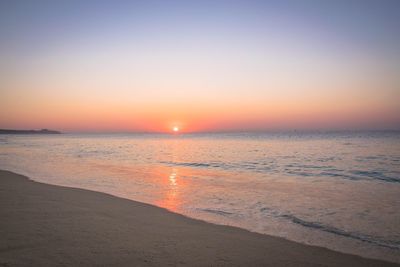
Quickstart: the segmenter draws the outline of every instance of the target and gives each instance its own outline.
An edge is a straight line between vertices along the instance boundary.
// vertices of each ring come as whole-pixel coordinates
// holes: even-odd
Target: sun
[[[175,132],[179,132],[179,127],[175,126],[174,126],[172,130]]]

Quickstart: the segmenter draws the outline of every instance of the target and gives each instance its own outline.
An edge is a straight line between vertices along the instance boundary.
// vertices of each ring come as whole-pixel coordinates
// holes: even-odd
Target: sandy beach
[[[399,266],[395,264],[340,253],[322,248],[309,246],[274,237],[263,235],[232,227],[216,225],[188,218],[151,205],[119,198],[102,193],[79,189],[56,186],[35,182],[24,176],[0,170],[0,266],[91,266],[95,265],[118,266]]]

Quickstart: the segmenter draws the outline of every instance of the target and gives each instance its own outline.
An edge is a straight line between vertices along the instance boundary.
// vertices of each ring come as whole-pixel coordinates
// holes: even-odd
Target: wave
[[[357,170],[351,172],[356,175],[363,176],[371,178],[388,182],[400,182],[400,178],[390,177],[386,175],[381,172],[377,171],[366,171]]]
[[[159,161],[159,163],[171,166],[178,166],[200,168],[212,168],[231,171],[247,171],[265,174],[280,174],[305,177],[330,177],[355,181],[362,180],[374,180],[392,183],[400,183],[400,176],[396,177],[392,175],[388,175],[381,171],[375,170],[353,170],[347,171],[335,168],[330,165],[314,165],[292,164],[288,164],[281,167],[271,163],[246,161],[236,163],[214,162],[183,162],[163,161]]]
[[[385,240],[381,238],[363,234],[352,232],[347,231],[335,227],[322,224],[318,222],[307,221],[299,218],[293,215],[288,214],[284,214],[279,217],[290,220],[293,223],[300,225],[304,227],[315,229],[333,234],[350,238],[369,243],[383,247],[393,249],[400,249],[400,241],[389,240]]]
[[[233,215],[235,213],[223,211],[222,210],[210,209],[198,209],[198,210],[206,212],[215,214],[225,216]]]
[[[340,236],[353,239],[367,243],[391,249],[400,250],[400,241],[394,240],[386,240],[380,237],[354,232],[344,230],[336,227],[323,224],[319,222],[308,221],[291,214],[283,214],[277,211],[275,211],[267,207],[260,208],[260,213],[267,213],[273,217],[288,220],[292,223],[308,228],[321,231]],[[237,214],[230,212],[218,209],[197,209],[197,210],[214,214],[226,217],[232,216]]]

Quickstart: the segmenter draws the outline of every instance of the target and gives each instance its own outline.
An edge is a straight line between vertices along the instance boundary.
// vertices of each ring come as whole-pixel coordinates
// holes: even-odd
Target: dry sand
[[[397,265],[340,253],[317,247],[308,246],[283,239],[254,233],[238,228],[216,225],[178,215],[157,207],[92,191],[56,186],[35,182],[23,176],[6,171],[0,171],[0,266],[91,266],[95,265],[128,266],[340,266],[399,266]]]

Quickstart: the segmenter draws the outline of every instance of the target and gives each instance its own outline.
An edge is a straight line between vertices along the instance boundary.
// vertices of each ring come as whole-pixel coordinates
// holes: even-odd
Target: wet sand
[[[56,186],[35,182],[23,176],[6,171],[0,171],[0,266],[91,266],[95,265],[120,266],[400,266],[389,263],[336,252],[327,249],[300,244],[280,238],[254,233],[234,227],[216,225],[188,218],[151,205],[115,197],[107,194],[86,190]]]

